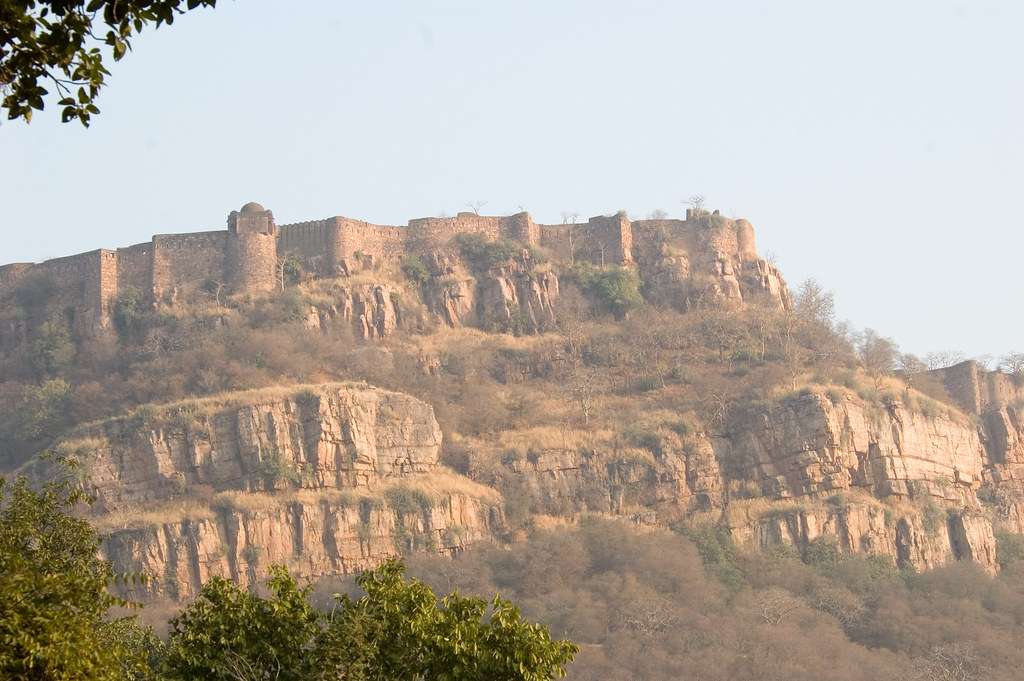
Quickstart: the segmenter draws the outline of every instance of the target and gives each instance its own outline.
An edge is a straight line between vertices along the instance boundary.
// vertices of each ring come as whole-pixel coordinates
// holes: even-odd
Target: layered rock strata
[[[209,575],[224,575],[246,584],[260,581],[272,563],[287,564],[302,577],[341,574],[377,564],[386,557],[414,550],[453,552],[501,531],[503,521],[499,495],[442,467],[438,460],[442,437],[431,406],[409,396],[355,383],[238,393],[222,400],[209,399],[138,410],[133,415],[83,427],[60,448],[80,463],[84,481],[96,499],[92,519],[105,531],[103,550],[118,571],[151,574],[147,594],[188,598]]]

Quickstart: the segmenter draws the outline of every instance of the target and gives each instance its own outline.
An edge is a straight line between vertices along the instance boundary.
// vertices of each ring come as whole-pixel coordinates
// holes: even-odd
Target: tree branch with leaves
[[[31,120],[34,111],[44,110],[47,97],[57,95],[63,122],[77,120],[87,127],[93,115],[100,112],[95,102],[109,74],[104,61],[108,56],[119,62],[132,48],[132,40],[148,26],[172,25],[176,16],[201,7],[215,7],[217,0],[1,0],[0,5],[0,107],[6,111],[9,119]]]

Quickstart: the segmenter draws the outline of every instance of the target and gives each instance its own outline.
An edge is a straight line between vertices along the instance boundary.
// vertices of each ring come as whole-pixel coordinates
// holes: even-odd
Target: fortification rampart
[[[276,235],[256,233],[242,233],[227,241],[226,276],[231,291],[237,293],[264,293],[274,290],[278,285],[277,269],[278,261]]]
[[[319,260],[329,259],[333,255],[337,222],[336,218],[323,219],[279,226],[278,251],[283,256],[292,256],[304,262],[313,262]],[[315,271],[320,271],[322,267],[317,267]]]
[[[969,360],[955,365],[930,372],[942,380],[948,393],[964,410],[980,415],[991,408],[1009,405],[1024,399],[1024,384],[1008,374],[984,370],[975,360]]]
[[[227,281],[227,249],[228,231],[211,231],[197,233],[154,236],[152,244],[152,293],[154,302],[167,302],[184,290],[201,285],[208,280],[223,282]]]
[[[349,259],[365,256],[379,262],[400,259],[408,254],[446,246],[458,234],[477,234],[488,239],[504,238],[547,248],[557,260],[588,261],[597,264],[629,264],[666,240],[698,259],[737,258],[743,261],[757,259],[753,228],[744,220],[732,220],[704,211],[688,211],[687,220],[668,219],[632,221],[624,214],[591,217],[586,224],[537,225],[526,211],[510,216],[483,216],[464,211],[453,217],[432,217],[410,220],[405,227],[374,224],[341,216],[277,226],[271,211],[253,202],[228,215],[228,230],[154,236],[151,241],[112,251],[96,251],[47,261],[38,265],[18,263],[0,267],[0,296],[8,295],[28,276],[37,273],[52,280],[63,303],[75,309],[83,330],[108,326],[113,302],[124,289],[137,289],[155,306],[166,303],[211,281],[225,286],[234,293],[269,292],[279,285],[278,267],[282,257],[297,257],[308,271],[328,275],[345,270]]]
[[[334,242],[332,256],[336,265],[345,259],[354,257],[358,254],[380,260],[391,258],[399,258],[405,254],[408,231],[404,228],[392,226],[382,226],[339,216],[335,221]]]
[[[148,242],[124,248],[120,248],[116,250],[117,268],[117,290],[122,291],[130,289],[134,289],[146,295],[152,295],[153,277],[153,242]]]

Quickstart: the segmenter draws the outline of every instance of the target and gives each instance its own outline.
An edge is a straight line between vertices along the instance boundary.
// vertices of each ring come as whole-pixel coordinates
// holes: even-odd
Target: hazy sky
[[[774,254],[792,286],[811,276],[836,292],[840,316],[892,336],[914,353],[956,348],[974,356],[1024,348],[1024,39],[1024,2],[973,0],[633,2],[563,1],[386,2],[223,0],[220,8],[195,14],[137,40],[134,53],[115,67],[93,128],[59,124],[57,110],[40,113],[34,123],[0,125],[0,262],[31,260],[146,241],[151,234],[221,228],[229,211],[252,199],[272,208],[279,223],[343,214],[385,224],[465,209],[467,201],[488,200],[484,213],[507,214],[525,206],[539,222],[559,222],[562,211],[593,215],[625,209],[638,218],[658,208],[681,215],[685,197],[704,193],[710,206],[754,222],[761,252]]]

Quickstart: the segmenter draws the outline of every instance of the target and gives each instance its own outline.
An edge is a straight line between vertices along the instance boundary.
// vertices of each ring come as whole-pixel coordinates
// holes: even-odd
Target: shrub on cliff
[[[598,268],[586,263],[579,263],[571,269],[569,277],[576,281],[582,290],[597,301],[598,305],[605,311],[611,313],[618,319],[623,319],[629,312],[643,305],[640,277],[635,269],[617,266]]]
[[[122,290],[115,301],[113,313],[113,322],[120,338],[125,339],[141,325],[145,316],[145,302],[142,292],[136,288],[128,286]]]
[[[66,372],[73,362],[76,352],[76,348],[65,321],[59,317],[54,317],[41,325],[29,348],[28,361],[39,377],[49,377],[58,376]]]
[[[501,264],[508,262],[521,254],[523,247],[513,241],[505,239],[490,240],[479,234],[458,234],[455,238],[455,242],[462,256],[473,270],[484,271]]]
[[[429,270],[419,255],[411,255],[404,258],[401,263],[401,268],[404,275],[411,281],[417,285],[423,285],[429,280],[430,274]]]

